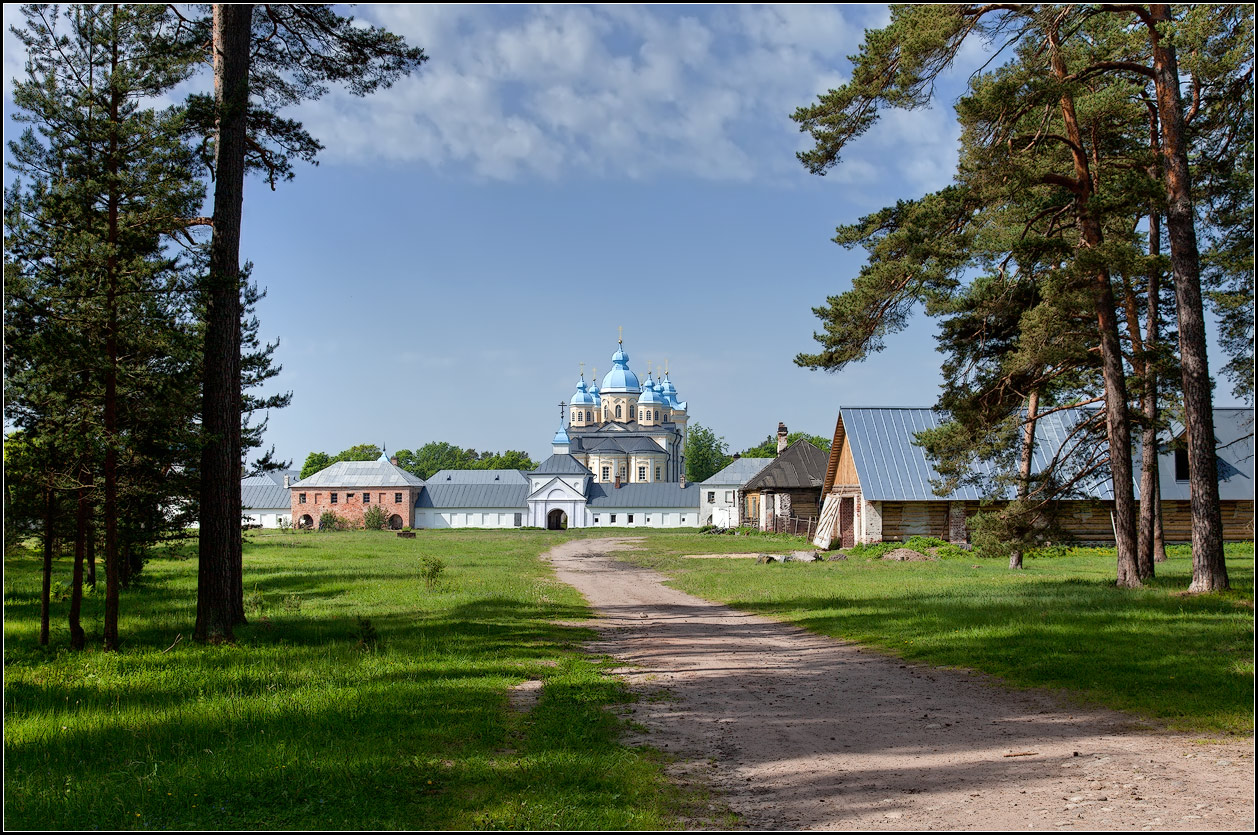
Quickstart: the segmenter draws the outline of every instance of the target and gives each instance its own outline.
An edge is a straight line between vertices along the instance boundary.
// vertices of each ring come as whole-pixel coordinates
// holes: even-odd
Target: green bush
[[[439,557],[431,555],[423,555],[421,559],[420,575],[429,591],[433,590],[437,585],[446,567],[445,561]]]
[[[342,518],[338,516],[330,510],[326,510],[321,514],[318,525],[319,531],[342,531],[348,529],[348,523]]]
[[[364,512],[363,519],[365,529],[370,530],[377,530],[384,529],[388,523],[388,515],[384,507],[378,504],[373,504]]]

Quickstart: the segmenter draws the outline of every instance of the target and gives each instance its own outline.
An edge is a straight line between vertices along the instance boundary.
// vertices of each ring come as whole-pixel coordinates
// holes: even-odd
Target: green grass
[[[195,618],[195,545],[171,551],[146,565],[139,585],[122,596],[122,652],[69,652],[65,599],[53,606],[52,648],[38,648],[38,555],[18,548],[5,562],[5,824],[12,829],[109,829],[642,829],[687,827],[705,797],[669,786],[659,753],[622,746],[620,707],[631,698],[600,662],[579,651],[589,631],[563,622],[581,621],[591,614],[575,591],[557,582],[536,555],[560,539],[544,532],[428,532],[408,541],[383,532],[249,535],[244,555],[248,625],[238,629],[236,646],[200,646],[187,639]],[[527,715],[508,708],[508,688],[531,678],[545,681],[540,701]],[[86,598],[83,621],[91,639],[100,636],[103,598]],[[441,556],[447,567],[431,591],[421,576],[421,555]],[[69,583],[69,560],[58,560],[57,579]]]
[[[250,534],[245,556],[248,623],[233,646],[200,646],[187,639],[195,617],[195,545],[167,553],[147,564],[138,587],[122,596],[122,652],[69,652],[65,599],[54,603],[53,648],[38,648],[38,554],[18,548],[5,562],[5,823],[9,828],[340,829],[646,829],[714,825],[702,790],[677,788],[663,777],[662,754],[621,744],[623,705],[631,698],[600,661],[582,654],[588,608],[573,590],[557,582],[536,555],[565,539],[612,535],[644,536],[643,550],[619,555],[659,568],[684,590],[918,662],[980,670],[1018,686],[1058,688],[1088,702],[1131,711],[1172,727],[1202,733],[1253,733],[1253,547],[1229,546],[1230,594],[1186,596],[1190,565],[1186,549],[1173,549],[1156,582],[1134,593],[1113,588],[1113,550],[1078,549],[1048,558],[1029,558],[1023,572],[965,554],[930,562],[886,562],[855,556],[843,562],[756,565],[752,560],[683,560],[680,555],[797,550],[808,544],[790,536],[707,536],[688,531],[535,531],[423,531],[412,541],[382,533]],[[545,681],[540,702],[526,715],[508,709],[508,688],[529,678]],[[90,639],[101,635],[101,598],[89,595],[83,613]],[[440,557],[447,565],[430,591],[422,578],[422,556]],[[69,583],[69,560],[60,558],[56,580]]]
[[[1004,561],[979,559],[967,553],[946,550],[942,560],[930,562],[883,562],[874,548],[843,561],[760,565],[748,560],[683,560],[677,554],[773,550],[762,541],[707,536],[703,544],[652,537],[647,550],[625,555],[668,574],[676,588],[744,610],[788,621],[818,633],[858,642],[914,662],[980,670],[1015,686],[1058,688],[1081,701],[1133,712],[1171,728],[1202,733],[1254,733],[1254,640],[1253,543],[1229,544],[1226,550],[1232,592],[1190,596],[1184,593],[1192,576],[1189,548],[1170,547],[1170,560],[1156,565],[1157,578],[1140,591],[1116,589],[1114,549],[1069,548],[1052,557],[1027,559],[1024,571],[1009,571]],[[789,540],[776,550],[806,547],[802,540]]]

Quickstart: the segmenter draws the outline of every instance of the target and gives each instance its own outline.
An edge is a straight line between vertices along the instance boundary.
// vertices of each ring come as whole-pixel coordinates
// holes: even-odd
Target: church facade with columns
[[[684,453],[688,421],[687,402],[681,399],[667,371],[656,380],[649,368],[644,382],[629,367],[629,357],[621,340],[612,358],[612,369],[604,376],[600,386],[596,373],[588,385],[582,372],[568,406],[568,420],[555,435],[553,446],[561,447],[589,470],[596,483],[616,484],[679,483],[684,480],[685,466]]]

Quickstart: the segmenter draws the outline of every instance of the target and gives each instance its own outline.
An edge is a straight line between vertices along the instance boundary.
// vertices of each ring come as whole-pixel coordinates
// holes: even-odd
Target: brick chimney
[[[787,447],[788,430],[785,424],[780,421],[777,432],[777,454],[781,454]]]
[[[284,480],[283,484],[286,489],[290,487],[290,476],[287,474],[284,475]]]
[[[681,473],[679,477],[679,483],[681,488],[685,490],[686,484],[686,477],[684,473]]]
[[[614,480],[614,489],[619,489],[621,486],[621,477],[618,471]]]

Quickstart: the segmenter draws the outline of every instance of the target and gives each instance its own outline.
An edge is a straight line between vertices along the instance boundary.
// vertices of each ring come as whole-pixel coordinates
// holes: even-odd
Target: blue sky
[[[296,179],[273,192],[258,179],[246,184],[242,254],[269,295],[257,308],[265,337],[280,340],[278,388],[294,392],[291,407],[271,413],[267,442],[298,467],[312,449],[334,453],[359,442],[413,449],[434,440],[485,450],[523,449],[541,460],[581,369],[608,372],[619,326],[635,372],[666,362],[693,421],[710,427],[736,452],[773,433],[778,425],[829,436],[838,405],[931,406],[940,381],[931,323],[923,318],[875,358],[837,374],[797,368],[792,357],[815,349],[813,308],[847,287],[864,259],[831,243],[834,229],[886,204],[944,186],[954,171],[958,133],[950,106],[979,58],[976,45],[928,111],[889,112],[825,178],[808,174],[794,156],[808,144],[789,114],[845,79],[864,30],[887,22],[885,6],[614,6],[364,6],[353,14],[403,35],[431,56],[419,74],[364,100],[337,91],[292,111],[326,146],[318,167],[299,167]],[[19,17],[5,5],[5,111],[10,112],[9,80],[22,71],[9,27]]]

